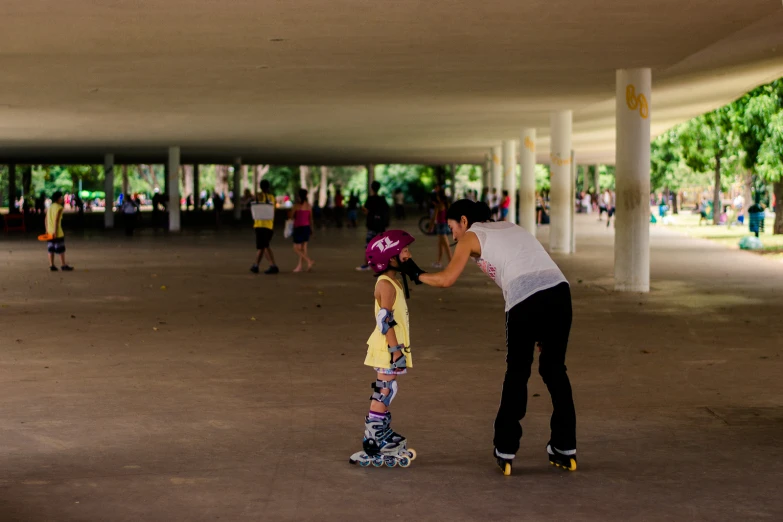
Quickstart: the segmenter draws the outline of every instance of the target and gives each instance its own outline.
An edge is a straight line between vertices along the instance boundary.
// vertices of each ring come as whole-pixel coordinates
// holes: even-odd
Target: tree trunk
[[[22,188],[24,196],[26,200],[32,196],[31,192],[32,188],[32,166],[28,166],[23,167],[22,176]]]
[[[192,165],[183,165],[184,175],[184,179],[183,183],[186,200],[186,202],[188,197],[192,197],[194,202],[197,202],[198,196],[194,192],[194,173]]]
[[[744,204],[742,210],[742,214],[744,217],[745,223],[748,223],[748,209],[753,203],[753,196],[752,192],[753,176],[751,171],[746,171],[743,175],[743,192]]]
[[[310,184],[311,176],[311,172],[309,166],[300,166],[300,187],[308,191],[308,202],[312,205],[314,200],[314,196],[312,188]]]
[[[716,154],[715,159],[716,163],[715,172],[715,180],[713,198],[713,224],[717,226],[720,222],[720,217],[722,209],[720,196],[721,182],[721,154]]]
[[[157,178],[155,171],[154,165],[150,164],[148,166],[150,177],[152,181],[153,189],[157,189],[160,190],[160,185]]]
[[[327,206],[328,196],[327,190],[328,186],[328,168],[323,165],[320,169],[321,176],[320,177],[320,185],[318,203],[319,201],[319,207],[323,208]]]
[[[582,168],[583,172],[582,186],[585,194],[589,193],[590,182],[590,178],[589,173],[590,167],[586,165],[585,164]]]
[[[783,179],[773,183],[775,199],[775,216],[773,228],[773,234],[778,235],[783,234]]]
[[[269,170],[270,166],[268,165],[256,165],[253,170],[253,174],[254,194],[257,195],[260,188],[259,185],[261,181],[265,175]]]
[[[243,164],[241,167],[241,193],[244,194],[246,190],[251,188],[248,185],[248,166]]]
[[[124,164],[122,167],[122,193],[124,194],[128,194],[129,190],[128,164]]]

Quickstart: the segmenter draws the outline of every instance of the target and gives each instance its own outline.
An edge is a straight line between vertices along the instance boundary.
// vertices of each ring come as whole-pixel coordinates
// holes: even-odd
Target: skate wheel
[[[577,464],[576,460],[572,458],[571,460],[570,458],[570,465],[567,469],[569,470],[567,471],[575,471],[577,468]]]
[[[510,476],[512,468],[510,463],[506,462],[504,467],[503,470],[503,475],[506,476]]]
[[[362,467],[366,467],[370,465],[370,461],[369,460],[361,459],[358,462],[358,464]]]
[[[373,459],[372,461],[372,465],[375,467],[381,467],[383,464],[383,460],[381,459]]]
[[[416,459],[417,458],[417,454],[415,450],[413,449],[409,449],[408,451],[409,455],[409,459],[412,461]]]
[[[400,467],[405,468],[409,467],[411,463],[411,459],[407,457],[402,457],[399,461],[399,463],[398,463]]]
[[[390,468],[394,468],[397,464],[397,460],[393,457],[387,457],[384,461],[385,465]]]

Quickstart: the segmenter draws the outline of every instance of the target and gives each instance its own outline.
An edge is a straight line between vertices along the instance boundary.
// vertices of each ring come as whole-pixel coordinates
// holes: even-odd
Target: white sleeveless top
[[[509,222],[497,222],[493,223],[474,223],[468,231],[475,233],[481,245],[481,257],[476,261],[480,268],[502,288],[505,301],[505,311],[509,310],[535,293],[568,281],[558,267],[535,237],[521,227]]]

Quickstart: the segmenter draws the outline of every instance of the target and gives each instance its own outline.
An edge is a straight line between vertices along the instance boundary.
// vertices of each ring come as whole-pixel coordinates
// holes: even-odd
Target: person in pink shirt
[[[308,255],[307,246],[312,233],[312,207],[307,198],[309,192],[305,189],[300,189],[298,196],[298,200],[289,213],[289,219],[293,219],[294,223],[293,233],[294,251],[299,257],[299,261],[293,272],[302,272],[302,262],[307,261],[307,271],[311,271],[314,262]]]

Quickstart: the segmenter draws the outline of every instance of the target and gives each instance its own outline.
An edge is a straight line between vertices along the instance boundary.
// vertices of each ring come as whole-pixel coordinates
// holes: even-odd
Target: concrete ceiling
[[[164,160],[167,145],[181,145],[183,161],[228,162],[239,155],[247,163],[349,164],[395,162],[427,163],[482,162],[485,152],[503,139],[518,138],[522,126],[538,126],[540,161],[547,161],[549,111],[574,109],[574,147],[581,162],[614,162],[614,81],[616,68],[653,67],[652,134],[730,101],[758,85],[783,75],[783,7],[780,0],[600,0],[459,0],[383,2],[364,0],[9,0],[3,3],[0,36],[0,158],[34,162],[100,161],[104,152],[114,152],[119,162]]]

